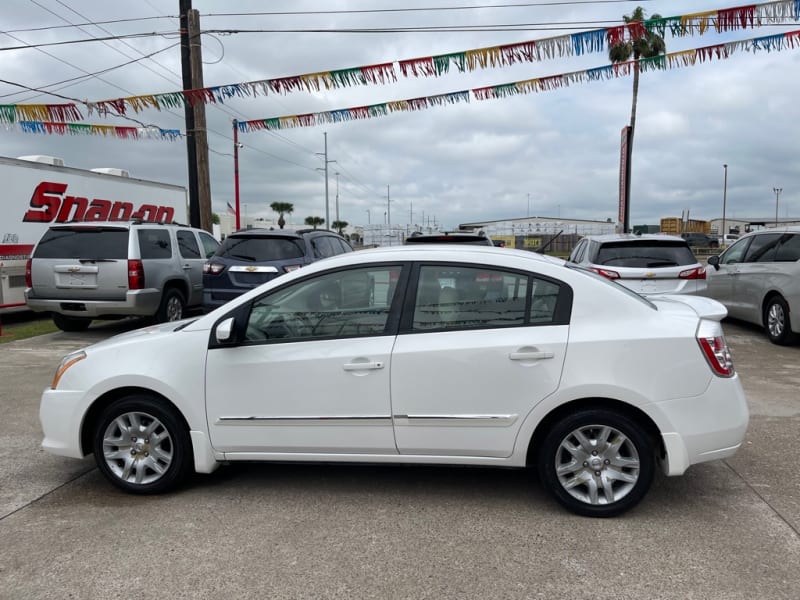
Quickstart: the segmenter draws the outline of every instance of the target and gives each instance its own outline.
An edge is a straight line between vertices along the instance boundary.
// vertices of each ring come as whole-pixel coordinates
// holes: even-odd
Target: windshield
[[[106,259],[127,259],[128,249],[128,228],[122,228],[95,227],[90,228],[52,228],[47,231],[37,246],[33,258],[72,258],[89,260]]]
[[[226,239],[216,253],[216,256],[251,262],[263,262],[287,260],[302,258],[305,254],[304,244],[302,240],[295,238],[265,237],[246,236],[238,237],[233,236]]]
[[[671,266],[683,266],[697,263],[697,260],[685,242],[679,241],[660,241],[643,240],[634,242],[614,242],[603,244],[599,249],[593,264],[626,267],[653,268]]]

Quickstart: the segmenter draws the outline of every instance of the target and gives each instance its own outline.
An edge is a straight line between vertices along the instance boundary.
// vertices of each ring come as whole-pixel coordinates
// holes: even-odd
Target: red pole
[[[233,123],[234,159],[234,174],[235,196],[235,206],[236,230],[240,230],[240,203],[239,180],[238,149],[239,149],[237,120],[234,118]]]

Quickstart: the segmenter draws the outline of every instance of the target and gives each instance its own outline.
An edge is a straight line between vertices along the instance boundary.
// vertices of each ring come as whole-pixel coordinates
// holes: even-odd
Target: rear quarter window
[[[47,230],[37,246],[32,258],[56,259],[61,258],[106,259],[127,259],[129,229],[99,228],[57,228]]]
[[[167,259],[172,257],[172,250],[169,231],[162,229],[138,229],[138,234],[140,253],[141,259]]]

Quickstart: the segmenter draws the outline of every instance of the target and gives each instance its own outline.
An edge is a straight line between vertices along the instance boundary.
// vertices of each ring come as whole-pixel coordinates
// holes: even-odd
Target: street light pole
[[[336,186],[335,207],[336,221],[338,222],[340,220],[339,211],[339,172],[335,172],[336,182]]]
[[[775,225],[777,228],[779,218],[778,214],[779,208],[779,198],[781,191],[782,193],[782,188],[780,188],[774,187],[773,190],[776,195],[776,208]]]
[[[722,236],[721,245],[726,245],[726,236],[727,232],[726,225],[726,204],[727,182],[727,173],[728,165],[724,163],[724,176],[723,199],[722,226]]]

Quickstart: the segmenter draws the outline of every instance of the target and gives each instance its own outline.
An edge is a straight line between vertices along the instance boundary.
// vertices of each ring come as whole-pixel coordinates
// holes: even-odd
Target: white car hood
[[[718,321],[720,321],[727,316],[727,308],[721,303],[711,298],[700,296],[685,294],[664,294],[647,296],[648,300],[657,306],[658,310],[674,311],[684,307],[690,307],[700,318]]]
[[[171,335],[183,327],[187,325],[196,318],[182,320],[164,323],[145,327],[122,333],[84,348],[82,350],[104,350],[145,340],[150,340]]]

